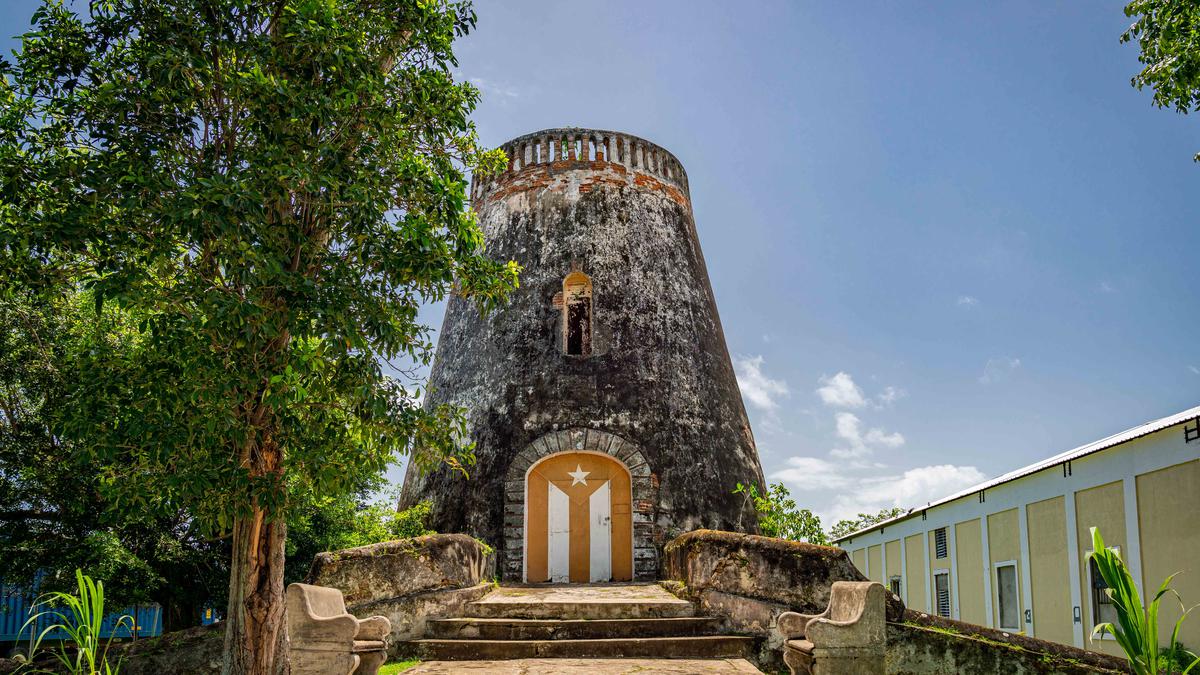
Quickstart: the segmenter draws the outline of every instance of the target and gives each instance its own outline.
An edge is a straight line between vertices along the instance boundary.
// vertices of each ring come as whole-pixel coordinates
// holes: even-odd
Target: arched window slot
[[[573,272],[564,279],[563,285],[564,351],[567,355],[590,356],[592,349],[592,284],[587,275],[579,272]]]

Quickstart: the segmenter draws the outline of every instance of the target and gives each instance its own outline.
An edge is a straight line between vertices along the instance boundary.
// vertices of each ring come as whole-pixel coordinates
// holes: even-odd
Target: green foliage
[[[836,540],[863,529],[907,513],[907,509],[895,507],[881,510],[875,514],[859,513],[855,519],[843,519],[834,524],[830,531],[830,540]]]
[[[379,2],[293,0],[271,4],[226,0],[117,0],[89,4],[86,17],[53,0],[40,8],[14,62],[4,62],[0,123],[0,274],[5,286],[54,294],[85,287],[98,309],[115,304],[137,318],[133,339],[120,345],[96,344],[78,363],[79,388],[57,431],[104,469],[101,481],[113,508],[151,512],[187,507],[194,527],[218,535],[259,508],[278,518],[287,503],[287,476],[295,472],[321,494],[346,493],[363,472],[379,473],[400,453],[414,453],[416,462],[470,463],[459,409],[416,406],[420,389],[384,373],[385,362],[427,363],[431,352],[428,329],[417,322],[417,308],[454,292],[493,307],[516,285],[516,265],[490,260],[467,198],[464,170],[493,171],[504,157],[479,149],[468,115],[479,99],[473,86],[454,82],[452,42],[475,24],[469,5],[455,2]]]
[[[74,395],[78,380],[74,363],[99,340],[114,348],[137,336],[127,328],[133,322],[113,306],[104,308],[105,322],[97,322],[90,297],[85,293],[48,303],[28,295],[0,297],[0,570],[6,583],[52,591],[74,590],[76,569],[90,569],[95,576],[112,580],[104,591],[111,606],[156,603],[162,606],[166,631],[196,625],[203,605],[223,606],[227,586],[229,547],[227,539],[204,537],[183,508],[165,515],[110,508],[98,477],[105,470],[85,453],[76,453],[74,443],[53,434],[66,399]],[[367,496],[383,487],[380,477],[359,473],[357,488],[350,494],[318,495],[295,478],[289,486],[287,582],[302,580],[315,553],[426,534],[427,503],[397,514],[394,495],[379,503],[367,503]]]
[[[760,494],[756,485],[738,483],[733,494],[741,494],[751,501],[759,516],[759,528],[764,536],[775,537],[823,545],[827,543],[819,518],[808,509],[799,509],[786,487],[781,483],[770,485],[766,493]]]
[[[417,310],[452,293],[488,309],[503,303],[518,281],[516,263],[491,260],[468,200],[466,171],[487,174],[504,164],[503,152],[482,150],[469,117],[480,95],[471,85],[454,81],[453,41],[475,27],[470,4],[451,0],[108,0],[74,4],[44,0],[14,58],[0,63],[0,296],[26,293],[54,301],[84,291],[93,303],[87,319],[98,323],[114,307],[131,320],[127,340],[92,342],[73,363],[73,385],[49,433],[72,445],[72,455],[94,481],[106,509],[129,517],[180,519],[179,526],[211,541],[233,535],[224,670],[264,673],[282,653],[277,606],[283,594],[281,558],[293,485],[319,495],[347,495],[405,453],[422,466],[445,462],[464,470],[473,460],[462,410],[446,405],[421,407],[421,386],[404,368],[429,364],[433,345]]]
[[[1174,575],[1170,575],[1162,584],[1149,605],[1143,606],[1133,577],[1117,552],[1106,548],[1098,528],[1091,527],[1093,550],[1092,557],[1107,587],[1105,591],[1112,600],[1118,619],[1117,624],[1102,623],[1094,627],[1092,638],[1107,633],[1112,635],[1129,660],[1131,670],[1137,675],[1156,675],[1160,672],[1173,672],[1172,666],[1187,656],[1176,651],[1179,629],[1192,609],[1184,609],[1180,599],[1182,615],[1173,627],[1169,649],[1165,651],[1159,646],[1158,614],[1161,600],[1166,594],[1172,594],[1179,600],[1178,594],[1169,587]],[[1194,658],[1180,670],[1184,675],[1194,669],[1200,659]]]
[[[401,511],[396,510],[397,496],[392,492],[382,500],[370,503],[363,499],[367,489],[373,490],[378,487],[378,481],[371,481],[356,498],[334,497],[315,497],[297,490],[288,517],[289,533],[285,584],[304,580],[314,556],[321,552],[338,550],[436,533],[428,527],[431,504],[425,501]]]
[[[86,454],[76,453],[76,443],[51,431],[59,427],[62,411],[77,389],[79,378],[75,366],[78,356],[104,344],[113,349],[137,337],[131,321],[114,307],[105,308],[102,317],[95,316],[92,299],[85,293],[47,300],[26,292],[0,295],[0,566],[5,584],[32,587],[35,582],[44,591],[67,591],[76,588],[75,569],[89,569],[96,577],[119,580],[106,589],[108,603],[117,606],[157,602],[164,608],[164,624],[169,630],[196,624],[203,603],[222,600],[229,550],[225,542],[201,536],[183,509],[160,514],[112,509],[99,477],[102,471]]]
[[[1166,663],[1162,670],[1170,674],[1187,672],[1200,657],[1182,644],[1175,641],[1173,645],[1161,647]]]
[[[104,584],[83,574],[81,570],[76,570],[77,594],[54,592],[42,595],[35,603],[33,608],[46,607],[30,617],[19,632],[37,624],[44,617],[53,621],[38,634],[30,654],[32,659],[46,635],[57,630],[65,632],[69,637],[53,653],[60,664],[72,675],[116,675],[120,666],[120,661],[115,666],[108,663],[107,655],[112,639],[101,640],[101,632],[105,614]],[[127,615],[120,617],[111,628],[115,631],[123,627],[133,629],[134,619]],[[66,648],[68,644],[74,647],[73,653]]]
[[[409,538],[436,533],[428,527],[429,520],[432,513],[432,502],[423,501],[407,509],[398,511],[391,511],[385,518],[386,530],[392,538]]]
[[[1173,108],[1181,114],[1200,110],[1200,4],[1192,0],[1134,0],[1125,7],[1125,15],[1136,20],[1121,37],[1121,43],[1137,41],[1141,49],[1138,59],[1145,67],[1132,78],[1132,85],[1138,89],[1149,86],[1154,90],[1153,103],[1160,108]],[[1193,159],[1200,161],[1200,152]]]

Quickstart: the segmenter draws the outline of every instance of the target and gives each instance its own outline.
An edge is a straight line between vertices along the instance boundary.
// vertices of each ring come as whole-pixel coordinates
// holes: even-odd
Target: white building
[[[1090,565],[1091,527],[1098,526],[1107,546],[1118,550],[1137,581],[1142,595],[1155,592],[1168,575],[1181,571],[1172,584],[1188,606],[1200,603],[1200,407],[1195,407],[1068,451],[1004,475],[837,540],[864,574],[897,592],[911,609],[1103,652],[1120,654],[1114,641],[1089,639],[1095,623],[1116,619],[1098,574]],[[1180,609],[1174,598],[1164,598],[1160,618],[1162,644],[1166,644]],[[1200,648],[1200,616],[1184,622],[1179,641],[1193,650]]]

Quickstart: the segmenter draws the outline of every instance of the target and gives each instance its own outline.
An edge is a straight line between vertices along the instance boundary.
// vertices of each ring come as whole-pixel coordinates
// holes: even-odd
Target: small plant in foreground
[[[1176,574],[1168,576],[1148,606],[1143,606],[1132,575],[1116,551],[1106,548],[1098,528],[1092,527],[1091,532],[1093,543],[1093,559],[1107,587],[1105,591],[1112,600],[1117,613],[1117,625],[1106,622],[1095,626],[1092,637],[1108,633],[1112,635],[1129,660],[1131,671],[1137,675],[1157,675],[1161,672],[1186,674],[1194,670],[1200,658],[1186,658],[1178,644],[1178,636],[1181,625],[1193,608],[1185,608],[1177,593],[1169,586]],[[1168,649],[1159,648],[1158,615],[1161,599],[1169,593],[1179,599],[1182,615],[1174,625]],[[1174,670],[1177,660],[1182,670]],[[1191,662],[1184,665],[1185,658]]]
[[[827,539],[821,527],[820,519],[808,509],[800,509],[785,486],[781,483],[771,484],[765,493],[760,494],[756,485],[738,483],[733,493],[742,495],[751,502],[758,514],[761,533],[766,536],[806,542],[822,545],[827,544]]]
[[[48,608],[31,616],[22,627],[21,632],[31,625],[36,626],[42,617],[48,617],[55,622],[43,629],[36,639],[30,653],[31,662],[44,637],[56,630],[62,630],[69,637],[59,644],[54,656],[71,675],[117,675],[120,665],[111,666],[107,660],[108,649],[111,644],[111,637],[106,641],[101,639],[101,631],[105,616],[103,583],[93,579],[76,569],[78,596],[60,592],[47,593],[39,596],[33,608],[44,607]],[[116,632],[123,626],[133,627],[133,618],[124,614],[116,622],[111,631]],[[74,644],[75,650],[74,656],[68,651],[67,644]],[[28,672],[53,672],[49,671],[23,671]]]

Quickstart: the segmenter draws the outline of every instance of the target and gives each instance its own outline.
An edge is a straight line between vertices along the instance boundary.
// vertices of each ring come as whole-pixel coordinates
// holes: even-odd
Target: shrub
[[[765,493],[760,494],[755,484],[745,485],[739,482],[733,494],[741,494],[751,501],[759,517],[759,527],[762,535],[823,545],[827,543],[819,518],[808,509],[800,509],[785,486],[781,483],[772,484]]]
[[[1094,627],[1092,638],[1110,632],[1129,660],[1131,669],[1137,675],[1157,675],[1161,672],[1188,674],[1200,661],[1181,647],[1178,642],[1179,629],[1192,609],[1185,608],[1179,595],[1169,586],[1176,574],[1168,576],[1148,606],[1143,606],[1134,579],[1117,552],[1106,548],[1098,528],[1092,527],[1091,532],[1093,543],[1093,559],[1108,588],[1104,590],[1112,600],[1117,613],[1117,624],[1102,623]],[[1161,599],[1172,593],[1180,603],[1182,615],[1174,625],[1169,648],[1159,647],[1159,630],[1158,615]]]
[[[40,606],[49,608],[32,615],[22,627],[21,632],[31,625],[36,625],[42,617],[48,617],[56,621],[42,630],[37,637],[30,654],[31,661],[45,636],[57,630],[62,630],[69,637],[59,644],[54,656],[71,675],[116,675],[121,665],[111,666],[107,660],[107,653],[112,641],[111,637],[106,641],[101,639],[102,624],[105,618],[103,583],[83,574],[81,570],[76,570],[78,596],[60,592],[42,594],[34,604],[34,609]],[[116,633],[122,625],[132,629],[134,624],[132,616],[124,615],[117,620],[111,631]],[[74,644],[76,650],[73,656],[67,651],[67,644]]]

